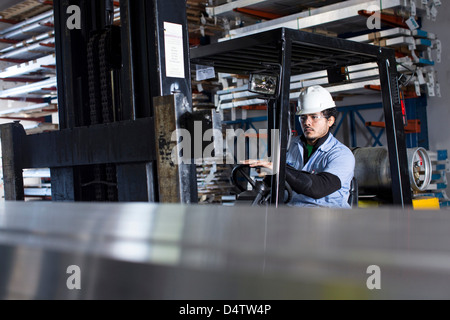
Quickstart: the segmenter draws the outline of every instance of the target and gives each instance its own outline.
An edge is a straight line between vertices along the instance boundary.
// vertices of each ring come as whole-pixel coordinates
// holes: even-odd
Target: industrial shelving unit
[[[342,1],[317,1],[314,5],[309,1],[297,1],[295,6],[289,1],[254,1],[238,0],[212,8],[206,11],[217,17],[235,18],[240,14],[243,20],[242,13],[236,12],[239,7],[263,12],[267,10],[281,17],[265,20],[246,26],[229,30],[219,41],[224,41],[281,27],[303,30],[319,33],[395,49],[399,52],[398,61],[400,66],[399,71],[403,72],[416,96],[423,94],[431,96],[440,96],[440,89],[437,76],[433,67],[436,62],[441,62],[441,44],[435,35],[408,25],[408,19],[416,20],[426,18],[435,19],[440,1],[409,1],[401,0],[367,1],[356,0]],[[369,29],[367,9],[375,10],[377,7],[382,11],[373,17],[379,18],[381,31]],[[309,8],[302,11],[285,16],[276,9],[283,5],[293,9],[303,6]],[[369,83],[360,82],[359,86],[343,87],[342,90],[350,90],[379,85],[375,82]],[[239,99],[238,107],[245,104],[239,95],[235,100]],[[254,100],[248,104],[258,104],[262,101]],[[304,85],[316,84],[313,80]],[[223,108],[229,108],[230,104],[224,104]],[[293,87],[292,89],[300,88],[302,84]],[[310,75],[311,79],[315,80],[315,75]],[[363,77],[364,73],[360,72],[358,76]],[[223,98],[230,98],[226,94]],[[368,72],[367,77],[372,76]]]
[[[277,13],[277,8],[289,7],[297,12],[285,16],[281,14],[279,18],[262,20],[251,25],[232,29],[220,40],[224,41],[230,38],[235,38],[282,27],[302,30],[306,29],[311,31],[337,35],[358,32],[368,27],[367,18],[362,11],[375,10],[380,10],[384,12],[394,13],[398,17],[402,18],[406,15],[413,16],[420,15],[432,19],[431,12],[434,13],[433,17],[435,18],[437,14],[437,8],[440,4],[440,1],[430,0],[425,4],[422,0],[369,0],[313,1],[305,0],[299,1],[295,1],[296,5],[292,6],[293,0],[262,1],[254,0],[239,0],[208,10],[209,14],[217,16],[230,15],[234,16],[236,13],[236,8],[250,8],[261,10],[270,10],[274,13]]]
[[[435,64],[441,62],[442,46],[438,36],[421,29],[421,21],[425,19],[436,20],[441,1],[403,0],[366,1],[360,0],[334,1],[301,1],[279,0],[274,1],[254,0],[236,0],[207,8],[207,13],[214,17],[229,20],[229,27],[218,42],[225,42],[275,29],[282,27],[335,37],[376,46],[392,48],[396,51],[397,70],[400,76],[400,86],[406,107],[406,114],[409,124],[405,129],[408,147],[428,146],[426,107],[426,97],[440,96],[440,87],[437,73],[434,68]],[[333,95],[342,114],[335,134],[349,134],[349,138],[343,137],[355,148],[357,144],[356,133],[362,129],[369,145],[383,145],[381,139],[386,132],[383,127],[374,128],[369,125],[378,120],[369,118],[379,109],[382,115],[381,103],[364,104],[364,99],[369,96],[369,101],[380,101],[380,80],[378,76],[378,65],[374,63],[365,63],[347,68],[344,72],[347,82],[339,85],[329,85],[327,71],[312,72],[291,77],[290,94],[290,103],[295,104],[301,88],[317,84],[325,86]],[[226,120],[225,125],[247,127],[267,119],[258,110],[268,102],[247,90],[247,82],[240,86],[231,85],[217,92],[216,105]],[[381,25],[375,27],[369,25],[369,18],[377,18]],[[229,82],[230,74],[218,74]],[[241,120],[235,117],[241,109]],[[349,130],[341,130],[345,125]],[[364,115],[367,109],[369,116]]]
[[[58,113],[55,48],[52,2],[28,0],[17,2],[7,9],[1,11],[0,50],[0,117],[4,122],[21,121],[26,129],[26,134],[34,134],[58,129],[57,111]],[[24,192],[27,200],[47,200],[51,198],[50,174],[48,169],[30,169],[24,171]]]
[[[341,70],[351,67],[374,63],[379,65],[379,73],[382,99],[386,124],[386,131],[389,137],[389,157],[393,180],[392,185],[394,204],[406,204],[411,196],[409,186],[409,178],[405,178],[406,163],[406,142],[402,131],[394,129],[402,125],[401,110],[397,81],[397,72],[395,64],[395,52],[391,49],[379,49],[371,45],[283,28],[260,33],[234,39],[191,50],[191,62],[199,65],[212,66],[219,72],[241,74],[248,74],[262,69],[261,60],[267,65],[281,65],[280,95],[268,103],[267,113],[269,129],[279,130],[279,155],[279,163],[285,163],[285,159],[288,141],[289,117],[291,89],[290,85],[292,77],[299,76],[306,73],[316,72],[333,69]],[[280,165],[278,174],[270,177],[280,182],[271,184],[276,187],[271,190],[272,199],[283,199],[284,191],[284,166]],[[267,145],[273,145],[270,141]]]
[[[33,133],[57,129],[57,119],[52,118],[57,112],[56,76],[53,22],[53,11],[51,5],[40,3],[41,7],[35,6],[37,12],[45,9],[48,11],[29,17],[22,17],[23,21],[14,24],[0,31],[0,41],[10,44],[0,50],[0,60],[10,65],[0,71],[1,86],[0,97],[5,102],[0,111],[1,118],[14,120],[31,121],[31,125],[25,127]],[[10,8],[11,13],[15,7],[24,11],[24,7],[36,5],[35,2],[24,2]],[[27,12],[36,13],[30,8]]]
[[[406,17],[435,19],[440,1],[394,0],[373,1],[351,0],[346,1],[332,0],[315,1],[307,0],[255,0],[217,1],[187,0],[187,7],[190,39],[195,39],[190,45],[200,45],[208,37],[215,37],[221,42],[277,28],[280,26],[349,39],[358,42],[396,49],[399,53],[397,58],[398,69],[404,76],[409,86],[408,94],[415,98],[422,95],[440,96],[440,87],[433,66],[441,61],[441,45],[437,36],[419,29],[410,30],[405,24]],[[29,134],[58,129],[57,122],[57,91],[54,47],[53,14],[51,2],[27,0],[10,8],[0,23],[9,25],[0,31],[0,41],[7,44],[0,51],[0,61],[8,64],[0,72],[1,85],[0,98],[9,104],[0,110],[0,117],[12,120],[31,120],[36,123],[26,128]],[[222,86],[224,79],[233,75],[221,73],[221,78],[204,81],[193,81],[193,88],[209,91],[216,95],[216,104],[203,91],[193,92],[193,106],[198,109],[217,109],[224,113],[230,112],[225,125],[251,126],[255,123],[267,121],[256,111],[264,109],[265,101],[248,92],[246,85],[230,87]],[[346,71],[347,83],[328,88],[344,111],[346,98],[350,96],[366,95],[379,96],[378,66],[372,62],[349,67]],[[290,102],[295,102],[301,88],[310,85],[327,83],[327,71],[300,74],[291,78]],[[381,31],[360,33],[367,28],[367,16],[363,12],[377,5],[387,17],[397,17],[399,26],[388,26],[384,17]],[[348,113],[351,128],[355,128],[354,122],[361,118],[353,111]],[[378,143],[383,130],[376,133],[368,126],[374,144]],[[114,19],[116,25],[120,22],[120,10],[115,2]],[[236,109],[241,110],[241,119],[237,118]],[[345,119],[340,119],[341,126]]]

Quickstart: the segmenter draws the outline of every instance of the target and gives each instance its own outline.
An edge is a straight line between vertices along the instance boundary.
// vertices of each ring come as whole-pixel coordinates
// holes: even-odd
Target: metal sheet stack
[[[231,196],[233,187],[230,180],[232,168],[232,165],[226,163],[226,159],[220,157],[216,157],[202,160],[204,161],[197,165],[197,183],[199,204],[224,204],[235,199]]]
[[[37,1],[25,1],[0,13],[5,12],[10,25],[0,31],[0,41],[2,45],[0,49],[0,59],[2,63],[0,71],[0,99],[5,101],[0,105],[0,117],[5,118],[29,120],[23,124],[29,134],[59,129],[55,121],[43,121],[44,117],[57,114],[57,90],[54,27],[53,7]]]
[[[430,33],[420,28],[420,22],[424,19],[436,21],[441,4],[440,0],[396,0],[368,1],[358,0],[336,1],[295,1],[295,5],[289,0],[266,1],[260,0],[239,0],[205,9],[213,17],[234,21],[228,22],[230,26],[219,41],[224,41],[282,27],[323,34],[395,49],[397,53],[398,70],[402,73],[401,84],[406,97],[415,97],[423,95],[440,96],[440,86],[434,65],[441,62],[442,45],[436,34]],[[347,71],[350,78],[346,84],[327,88],[335,95],[344,96],[350,92],[357,92],[377,89],[379,81],[374,75],[377,65],[359,65]],[[233,87],[218,92],[218,103],[221,109],[237,108],[246,105],[254,105],[265,103],[249,92],[245,86]],[[317,84],[328,84],[326,72],[293,76],[291,86],[291,99],[295,100],[301,87]],[[243,14],[242,8],[252,10],[253,19],[248,18],[249,11]],[[277,18],[269,18],[263,14],[269,12]],[[286,7],[292,8],[289,12],[280,9]],[[260,18],[256,23],[253,18],[259,14]],[[222,75],[226,78],[230,75]]]

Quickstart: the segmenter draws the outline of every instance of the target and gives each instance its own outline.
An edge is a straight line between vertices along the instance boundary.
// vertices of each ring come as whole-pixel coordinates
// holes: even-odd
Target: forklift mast
[[[130,201],[184,203],[197,203],[196,175],[194,162],[174,165],[170,155],[177,142],[171,140],[172,133],[185,127],[192,105],[188,39],[185,0],[120,0],[120,24],[114,25],[114,8],[111,0],[54,0],[59,122],[59,131],[27,136],[20,123],[9,123],[1,126],[5,196],[5,200],[24,200],[22,169],[30,168],[51,168],[52,201]],[[78,6],[80,14],[80,28],[69,29],[67,22],[71,6]]]

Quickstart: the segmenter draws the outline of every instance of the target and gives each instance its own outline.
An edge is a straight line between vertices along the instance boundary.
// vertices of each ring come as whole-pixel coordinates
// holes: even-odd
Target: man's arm
[[[314,199],[319,199],[329,195],[339,190],[342,186],[341,179],[335,174],[328,172],[324,172],[316,174],[312,174],[307,172],[297,170],[287,164],[285,173],[287,182],[296,193],[305,195]],[[273,164],[267,161],[249,160],[244,163],[248,164],[252,167],[259,166],[272,170]]]
[[[296,193],[305,195],[314,199],[319,199],[329,195],[337,191],[341,188],[341,180],[335,175],[327,172],[323,172],[318,174],[311,174],[307,172],[297,170],[289,166],[286,166],[286,180],[292,188]]]

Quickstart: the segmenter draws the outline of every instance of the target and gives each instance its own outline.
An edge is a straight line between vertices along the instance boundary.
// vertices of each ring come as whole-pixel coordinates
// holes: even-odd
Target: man
[[[337,114],[336,106],[329,92],[321,86],[312,86],[301,90],[297,112],[303,132],[302,136],[293,138],[287,153],[286,180],[294,191],[292,199],[289,204],[293,206],[310,207],[317,206],[339,208],[350,208],[348,201],[350,188],[354,173],[355,161],[353,153],[329,132],[335,125]],[[253,167],[260,166],[272,169],[272,163],[250,160],[245,163]]]

